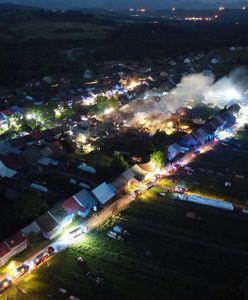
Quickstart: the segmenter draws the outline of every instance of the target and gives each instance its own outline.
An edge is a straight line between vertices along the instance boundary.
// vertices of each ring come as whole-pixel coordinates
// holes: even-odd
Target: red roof
[[[69,198],[62,203],[62,206],[68,213],[73,214],[77,213],[79,211],[84,212],[86,209],[79,204],[73,197],[71,197]]]
[[[0,245],[0,258],[3,257],[11,251],[7,244],[3,242],[1,242]]]
[[[31,137],[33,140],[38,142],[39,141],[43,139],[43,138],[42,134],[38,131],[34,131],[30,133]]]
[[[14,113],[12,111],[7,109],[8,110],[0,111],[7,116],[10,116]]]
[[[10,248],[13,248],[21,244],[28,239],[19,231],[17,232],[13,235],[4,241],[9,245]]]
[[[5,166],[9,168],[14,170],[18,170],[22,168],[23,166],[24,168],[24,163],[22,159],[20,159],[22,158],[16,155],[5,155],[7,156],[3,156],[2,155],[1,160]]]

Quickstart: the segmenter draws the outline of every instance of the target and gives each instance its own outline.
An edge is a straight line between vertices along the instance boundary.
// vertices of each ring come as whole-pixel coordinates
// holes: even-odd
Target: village
[[[0,151],[0,168],[2,200],[6,202],[6,211],[2,210],[2,214],[8,214],[8,225],[1,224],[3,229],[0,251],[0,265],[4,266],[16,255],[28,248],[34,236],[41,236],[40,245],[49,245],[50,241],[60,240],[66,228],[76,228],[78,224],[84,224],[84,233],[96,227],[86,225],[95,217],[100,216],[102,211],[109,211],[108,217],[117,212],[145,191],[155,186],[156,182],[167,173],[161,173],[162,167],[168,165],[169,177],[176,175],[175,168],[185,167],[183,159],[187,160],[187,153],[193,157],[198,156],[205,145],[215,139],[218,133],[229,129],[235,125],[241,107],[235,103],[224,110],[212,104],[195,105],[191,99],[186,99],[186,105],[165,113],[163,119],[159,118],[157,123],[153,121],[157,115],[148,116],[139,110],[139,106],[150,108],[177,87],[183,77],[198,73],[218,75],[219,66],[230,62],[215,54],[198,53],[160,61],[149,60],[142,62],[108,62],[96,65],[92,68],[82,66],[82,75],[79,79],[73,74],[49,75],[43,78],[28,80],[23,88],[10,91],[1,91],[0,128],[1,132]],[[77,59],[78,49],[65,53],[68,60]],[[232,54],[241,51],[247,51],[246,47],[232,47],[226,50]],[[117,206],[120,200],[125,202]],[[5,236],[7,230],[10,237]],[[191,170],[186,168],[183,172]],[[37,252],[34,248],[32,254]]]

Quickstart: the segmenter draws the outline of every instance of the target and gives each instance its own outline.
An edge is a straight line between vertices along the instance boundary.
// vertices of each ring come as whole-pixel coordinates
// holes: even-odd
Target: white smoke
[[[244,68],[239,68],[232,72],[228,75],[216,81],[214,75],[210,73],[201,73],[184,76],[179,84],[166,95],[164,95],[162,91],[159,101],[149,101],[149,106],[145,100],[134,107],[130,106],[133,116],[131,123],[142,125],[147,120],[157,123],[158,119],[165,120],[173,113],[180,108],[185,107],[190,100],[191,106],[199,104],[199,103],[212,104],[223,107],[232,103],[244,101],[243,99],[244,93],[248,86],[248,71]],[[145,95],[144,99],[149,99],[149,92]]]

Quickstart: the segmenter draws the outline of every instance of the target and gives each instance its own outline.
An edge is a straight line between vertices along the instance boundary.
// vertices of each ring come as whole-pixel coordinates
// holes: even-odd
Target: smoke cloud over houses
[[[144,96],[144,100],[135,103],[131,103],[127,109],[129,113],[129,123],[135,127],[153,127],[159,129],[159,127],[166,123],[172,113],[173,113],[180,108],[187,106],[188,107],[192,107],[198,104],[202,103],[215,105],[221,107],[237,102],[245,104],[248,104],[248,103],[245,93],[248,87],[248,73],[246,68],[239,68],[230,73],[229,75],[217,80],[211,72],[194,74],[189,75],[182,78],[181,82],[166,95],[161,94],[160,98],[155,100],[149,96],[153,92],[147,92]]]

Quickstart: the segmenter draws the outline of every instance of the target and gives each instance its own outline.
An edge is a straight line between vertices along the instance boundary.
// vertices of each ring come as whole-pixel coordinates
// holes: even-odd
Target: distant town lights
[[[225,7],[224,6],[220,6],[219,9],[219,11],[224,11],[225,9]]]

